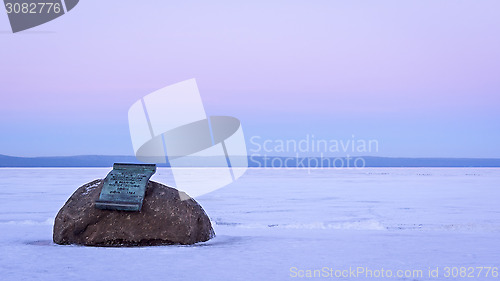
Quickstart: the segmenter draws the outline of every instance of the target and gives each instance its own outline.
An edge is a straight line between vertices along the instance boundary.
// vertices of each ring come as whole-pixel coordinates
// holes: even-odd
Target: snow
[[[115,280],[119,279],[166,280],[306,280],[319,278],[292,278],[300,269],[305,275],[308,270],[363,268],[375,270],[422,270],[423,276],[389,278],[393,280],[443,280],[444,267],[500,267],[500,169],[492,168],[375,168],[353,169],[249,169],[244,176],[234,183],[197,199],[211,218],[217,237],[207,242],[189,246],[172,246],[129,248],[103,248],[55,245],[52,241],[53,220],[58,211],[76,188],[95,179],[104,178],[111,168],[19,168],[0,168],[0,280]],[[159,168],[152,180],[172,184],[172,177],[167,168]],[[429,277],[428,270],[439,267],[440,278]],[[337,280],[372,280],[361,275],[356,278],[325,278]],[[494,280],[500,277],[485,278],[483,271],[481,278],[464,278],[468,280]]]

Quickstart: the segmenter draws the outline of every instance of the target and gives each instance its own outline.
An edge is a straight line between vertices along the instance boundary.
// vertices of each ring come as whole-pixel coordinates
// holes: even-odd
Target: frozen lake
[[[344,280],[370,280],[369,270],[373,276],[390,271],[393,275],[391,280],[443,280],[448,269],[456,277],[464,267],[469,278],[457,278],[464,280],[495,280],[495,267],[500,268],[500,169],[480,168],[382,168],[309,170],[305,169],[249,169],[243,177],[231,185],[197,198],[211,219],[217,236],[210,241],[190,246],[171,246],[132,248],[100,248],[56,245],[52,243],[52,228],[55,215],[76,188],[92,180],[105,177],[112,168],[36,169],[20,169],[6,168],[0,170],[0,280],[127,280],[131,279],[152,280],[276,280],[317,279],[302,277],[311,274],[320,274],[331,279]],[[171,176],[167,168],[160,168],[153,179],[171,185]],[[429,270],[437,270],[439,279],[429,275]],[[352,270],[366,271],[353,277]],[[494,268],[485,276],[488,267]],[[397,277],[399,273],[408,277]]]

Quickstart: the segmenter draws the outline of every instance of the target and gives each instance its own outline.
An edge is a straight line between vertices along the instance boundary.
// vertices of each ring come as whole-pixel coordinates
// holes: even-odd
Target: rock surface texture
[[[192,244],[209,240],[215,236],[210,220],[202,208],[194,199],[182,200],[179,196],[179,191],[156,182],[150,181],[147,186],[142,208],[140,212],[105,210],[95,208],[94,203],[99,196],[103,185],[103,180],[96,180],[78,188],[68,200],[58,213],[54,222],[53,241],[58,244],[74,244],[90,246],[147,246],[177,244]]]

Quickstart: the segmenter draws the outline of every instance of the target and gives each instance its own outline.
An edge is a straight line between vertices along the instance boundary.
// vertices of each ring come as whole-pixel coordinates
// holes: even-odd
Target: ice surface
[[[394,277],[390,280],[442,280],[428,276],[428,269],[440,267],[441,273],[444,266],[459,267],[500,267],[500,169],[487,168],[376,168],[354,169],[249,169],[244,176],[231,185],[197,198],[211,218],[217,235],[213,240],[191,246],[173,246],[130,248],[100,248],[56,245],[52,243],[53,220],[57,212],[76,188],[92,180],[105,177],[111,168],[40,169],[36,168],[14,169],[0,169],[0,280],[273,280],[308,279],[304,278],[291,278],[291,268],[308,269],[363,267],[375,270],[383,268],[393,270],[423,270],[423,277],[401,278]],[[173,183],[168,168],[159,168],[153,179],[168,184]],[[340,280],[372,280],[358,275],[358,278],[328,278]],[[482,277],[465,280],[496,280]],[[202,174],[207,170],[194,171]]]

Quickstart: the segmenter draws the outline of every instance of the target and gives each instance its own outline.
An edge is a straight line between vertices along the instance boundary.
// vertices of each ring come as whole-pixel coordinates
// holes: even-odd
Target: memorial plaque
[[[150,178],[156,171],[156,164],[133,164],[115,163],[112,170],[104,180],[103,186],[99,198],[95,203],[96,208],[103,209],[130,211],[140,211],[142,207],[144,197],[147,184]]]

